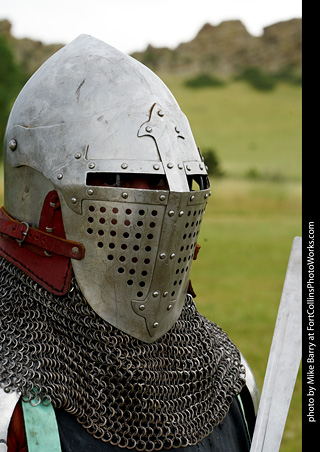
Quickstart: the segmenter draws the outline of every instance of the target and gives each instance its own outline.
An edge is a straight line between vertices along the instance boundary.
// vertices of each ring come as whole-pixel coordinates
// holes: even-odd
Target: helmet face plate
[[[210,190],[206,169],[194,140],[189,124],[169,90],[152,72],[136,61],[102,42],[90,37],[80,36],[44,64],[21,92],[9,120],[6,138],[6,162],[11,174],[23,167],[28,167],[47,181],[50,190],[54,187],[60,196],[64,226],[67,239],[83,243],[86,251],[84,259],[72,262],[75,276],[82,292],[94,311],[105,320],[125,332],[145,342],[153,342],[169,330],[181,313],[189,281],[189,275],[202,217]],[[60,88],[62,100],[40,118],[27,120],[29,109],[24,106],[31,93],[35,93],[35,105],[42,105],[43,112],[57,84]],[[10,180],[5,186],[7,207],[12,216],[21,211],[21,202],[10,195]],[[64,91],[64,80],[59,78],[59,70],[62,66],[68,90]],[[7,144],[16,139],[17,146],[13,153]],[[192,179],[199,181],[199,190],[193,191]],[[74,76],[65,73],[68,66],[74,68]],[[98,67],[92,67],[88,62],[93,57]],[[28,181],[18,181],[19,191]],[[50,67],[54,73],[50,78]]]

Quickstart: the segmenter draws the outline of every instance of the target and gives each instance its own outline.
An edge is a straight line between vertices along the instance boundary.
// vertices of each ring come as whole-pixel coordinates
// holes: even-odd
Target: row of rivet
[[[14,139],[9,142],[9,148],[13,151],[17,148],[17,143]],[[88,165],[89,170],[90,169],[94,169],[95,167],[95,163],[91,161]],[[124,163],[120,164],[122,169],[126,169],[128,168],[128,164],[124,162]],[[159,170],[161,165],[155,164],[154,163],[153,168],[155,170]],[[168,168],[171,169],[175,166],[170,161],[167,165]],[[76,152],[75,156],[76,160],[81,158],[81,154]],[[63,175],[64,174],[60,173],[57,175],[57,179],[60,180],[63,178]],[[178,163],[177,167],[181,170],[183,169],[183,165]],[[200,170],[201,170],[205,169],[202,163],[200,163],[199,166]],[[191,168],[188,164],[186,167],[187,171],[191,171]],[[149,131],[152,131],[152,127],[147,127],[146,129],[150,128],[151,130]]]
[[[89,196],[93,196],[94,192],[94,190],[93,189],[89,189],[88,188],[87,193]],[[123,199],[127,199],[129,195],[128,194],[127,192],[123,192],[121,196],[122,196]],[[164,195],[160,195],[159,198],[160,201],[164,201],[166,200],[166,196]],[[71,202],[72,204],[76,204],[77,203],[77,199],[73,197],[72,199],[71,197]],[[211,195],[211,191],[210,193],[206,193],[204,196],[204,199],[206,199]],[[175,212],[173,211],[169,211],[168,214],[169,216],[173,216]],[[193,201],[195,198],[194,194],[190,196],[190,201]],[[182,210],[179,214],[179,216],[183,215],[183,211]]]
[[[95,163],[93,162],[89,162],[88,167],[90,169],[94,169],[95,167]],[[121,165],[122,170],[123,169],[127,169],[128,168],[128,164],[125,162],[124,161]],[[174,166],[175,165],[171,162],[170,161],[167,165],[168,169],[172,169]],[[154,164],[153,167],[154,170],[158,170],[160,169],[160,165],[158,164]],[[180,163],[177,165],[178,169],[182,170],[183,169],[183,165]],[[199,169],[202,170],[204,169],[204,165],[201,163],[199,163]],[[82,156],[80,155],[82,154],[78,153],[76,155],[75,153],[75,158],[78,159]],[[186,165],[186,167],[187,171],[191,171],[191,169],[190,165]]]

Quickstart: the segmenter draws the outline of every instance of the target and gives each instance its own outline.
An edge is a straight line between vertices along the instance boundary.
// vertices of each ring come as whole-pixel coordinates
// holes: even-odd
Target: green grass
[[[164,76],[164,80],[170,87],[190,122],[198,145],[202,148],[213,148],[217,153],[222,168],[228,177],[212,181],[212,195],[205,214],[199,239],[201,249],[192,269],[192,282],[197,295],[196,302],[201,313],[224,328],[243,353],[251,366],[261,390],[276,317],[293,238],[301,235],[301,87],[282,84],[269,93],[255,91],[244,83],[234,83],[218,89],[208,88],[194,90],[184,87],[182,78]],[[301,374],[300,370],[281,447],[281,452],[296,452],[301,450]],[[246,180],[243,176],[250,171],[263,177],[253,180]]]
[[[212,182],[213,194],[207,207],[198,241],[201,248],[197,260],[193,263],[192,274],[193,287],[197,295],[196,300],[199,311],[211,320],[223,327],[242,352],[251,366],[261,391],[278,308],[293,238],[301,235],[301,187],[299,182],[281,183],[223,179]],[[301,448],[301,375],[299,376],[283,440],[281,452],[295,452]]]
[[[204,88],[196,90],[185,87],[181,78],[173,77],[164,77],[180,106],[188,118],[193,130],[198,145],[201,149],[212,148],[216,150],[224,170],[231,176],[242,177],[248,170],[253,169],[272,178],[286,178],[296,180],[301,180],[301,87],[287,84],[280,84],[272,91],[267,93],[255,90],[243,82],[233,83],[221,88]]]

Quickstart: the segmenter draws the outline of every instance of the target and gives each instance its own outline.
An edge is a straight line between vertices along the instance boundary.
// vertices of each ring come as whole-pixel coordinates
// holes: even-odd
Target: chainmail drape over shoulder
[[[41,400],[72,413],[88,432],[101,440],[124,447],[147,451],[195,444],[209,434],[226,416],[234,396],[239,393],[244,383],[244,369],[240,363],[239,352],[224,332],[197,312],[192,298],[188,295],[183,312],[173,328],[162,338],[151,344],[146,344],[121,332],[97,316],[84,299],[75,281],[68,296],[60,297],[50,294],[5,260],[0,259],[0,386],[10,390],[20,390],[25,399],[34,404]]]

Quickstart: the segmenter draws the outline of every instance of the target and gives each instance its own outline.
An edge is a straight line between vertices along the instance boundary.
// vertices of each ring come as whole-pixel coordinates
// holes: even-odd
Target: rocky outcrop
[[[149,46],[145,52],[136,53],[132,55],[153,69],[164,72],[191,74],[204,72],[227,77],[235,75],[249,67],[257,67],[266,72],[278,72],[290,68],[297,72],[301,72],[302,57],[301,53],[302,27],[301,18],[278,23],[265,28],[262,36],[258,37],[250,35],[240,20],[222,22],[218,27],[207,24],[202,28],[194,39],[189,42],[180,44],[176,49],[172,50],[163,48],[159,49]]]
[[[257,67],[266,72],[272,73],[290,69],[298,73],[301,73],[302,57],[301,52],[302,30],[302,19],[293,19],[288,21],[276,23],[265,28],[262,35],[258,37],[250,35],[240,20],[226,21],[216,26],[205,24],[192,41],[179,44],[175,49],[159,48],[148,46],[144,52],[136,52],[131,55],[152,69],[162,73],[177,73],[189,75],[203,73],[209,73],[225,77],[235,76],[248,67]],[[63,44],[46,45],[39,41],[34,41],[30,39],[16,39],[11,35],[11,23],[5,20],[0,22],[0,33],[5,34],[12,44],[17,59],[27,74],[31,74],[49,57],[63,46]]]

